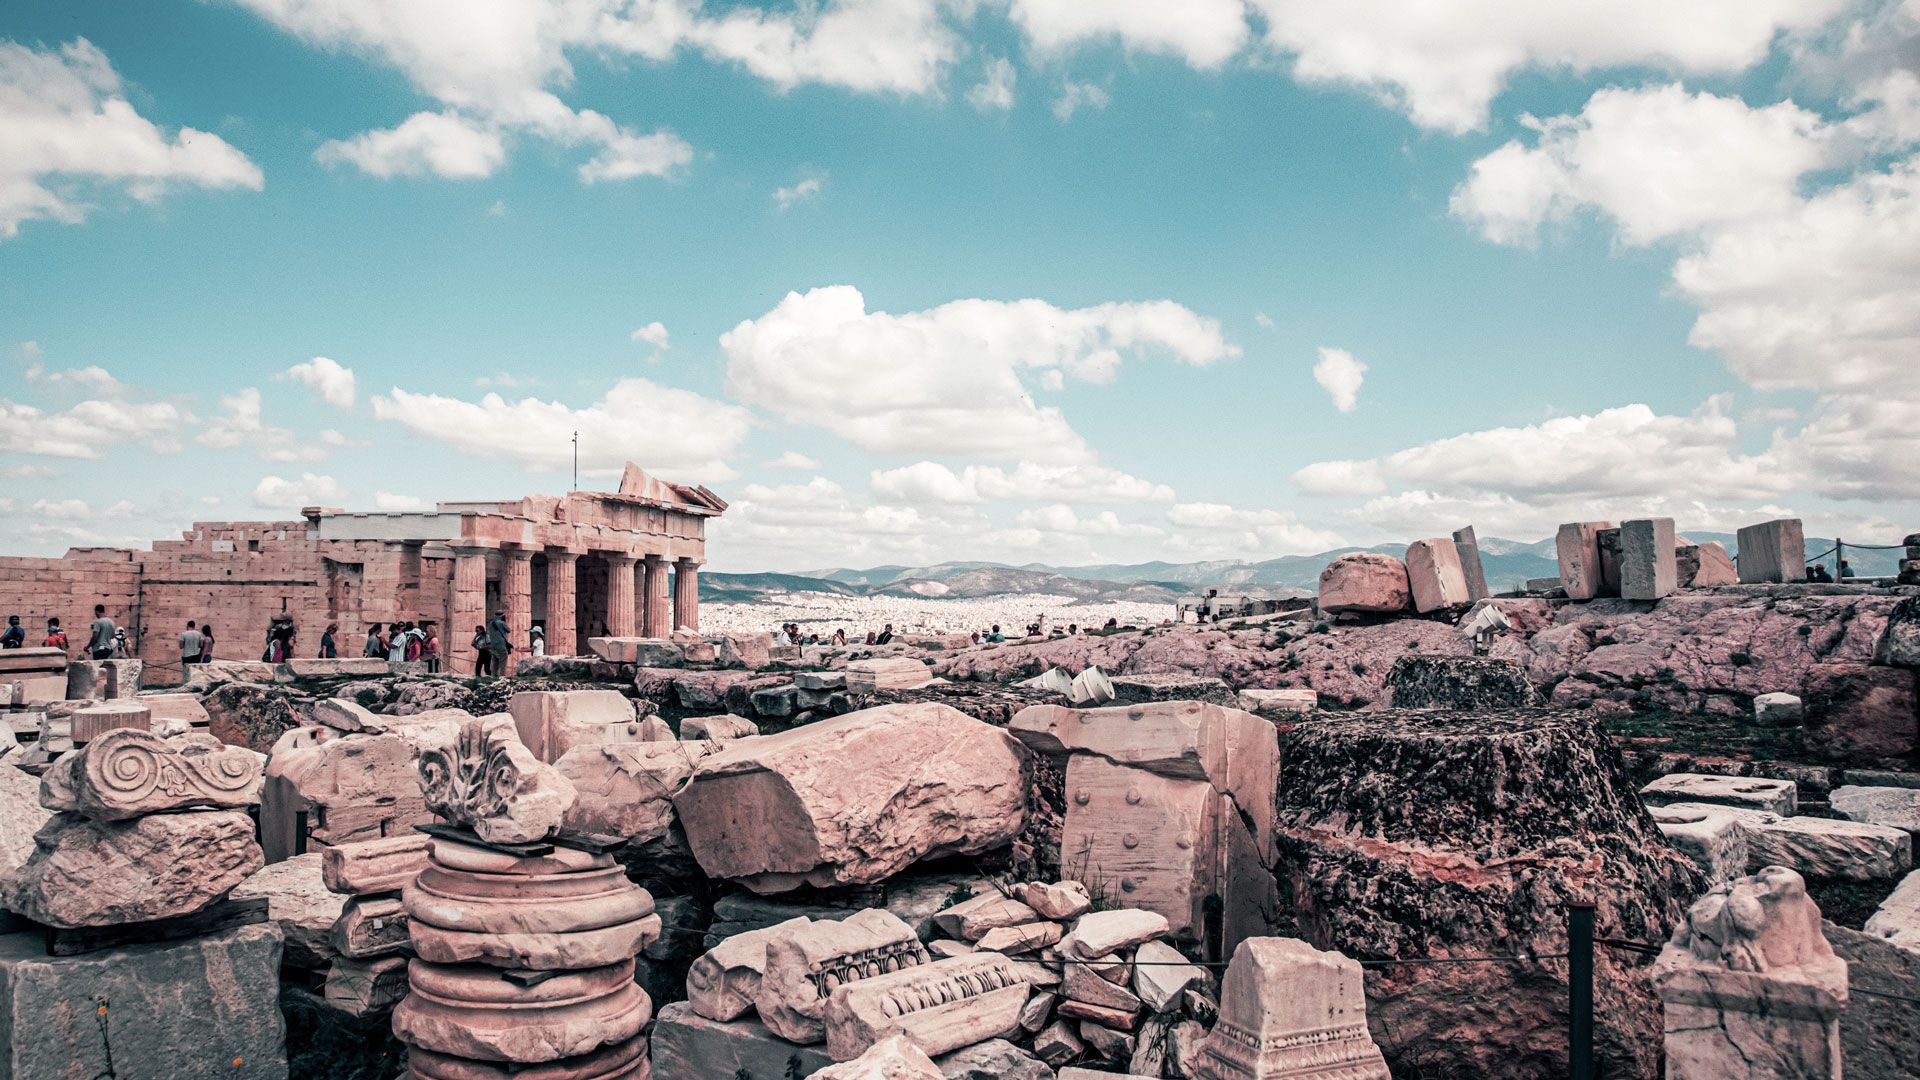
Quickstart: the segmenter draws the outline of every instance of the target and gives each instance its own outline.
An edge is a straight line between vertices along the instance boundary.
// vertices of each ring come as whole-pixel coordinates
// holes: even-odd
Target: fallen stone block
[[[1477,541],[1477,536],[1472,525],[1453,532],[1452,538],[1466,581],[1470,601],[1477,601],[1490,595],[1484,572],[1484,567]]]
[[[1169,928],[1165,917],[1156,912],[1138,909],[1115,909],[1090,913],[1079,918],[1060,945],[1061,954],[1083,960],[1094,960],[1166,935]]]
[[[1657,806],[1648,808],[1662,834],[1670,845],[1688,857],[1707,877],[1712,884],[1731,881],[1745,874],[1750,860],[1748,834],[1735,815],[1721,812],[1708,804],[1690,804],[1686,806]]]
[[[1158,940],[1141,943],[1134,956],[1133,991],[1147,1007],[1157,1013],[1166,1013],[1178,1007],[1188,988],[1208,986],[1208,976],[1205,969],[1187,962],[1185,956],[1171,946]]]
[[[1770,866],[1785,866],[1809,878],[1866,881],[1898,878],[1912,867],[1912,835],[1902,829],[1845,820],[1799,816],[1787,817],[1762,811],[1709,804],[1674,803],[1668,809],[1709,807],[1734,815],[1748,835],[1750,871]]]
[[[1394,614],[1405,610],[1413,603],[1407,565],[1401,560],[1381,553],[1355,552],[1336,557],[1321,572],[1318,582],[1318,607],[1328,616],[1343,614]]]
[[[149,921],[196,912],[216,902],[265,864],[249,816],[236,811],[191,811],[112,822],[92,821],[71,813],[58,813],[35,835],[36,851],[14,874],[0,881],[0,904],[45,925],[73,928]]]
[[[323,879],[328,889],[336,893],[359,896],[395,892],[413,880],[427,865],[432,839],[421,833],[408,833],[396,836],[329,846],[321,854]]]
[[[128,729],[146,732],[151,730],[151,713],[145,705],[129,702],[110,702],[78,709],[70,717],[70,732],[74,746],[83,746],[110,731]]]
[[[865,884],[880,881],[931,854],[982,852],[1011,839],[1023,827],[1025,810],[1024,751],[1007,733],[938,704],[881,706],[768,736],[721,744],[718,752],[702,760],[690,784],[673,799],[696,859],[708,876],[739,881],[758,893],[783,891],[802,885]]]
[[[284,661],[282,665],[287,675],[297,679],[359,677],[382,677],[391,674],[391,666],[387,660],[370,657],[342,657],[338,658],[295,658]]]
[[[398,893],[354,896],[347,900],[331,932],[331,944],[339,956],[357,959],[371,959],[404,951],[410,944],[407,915]]]
[[[707,751],[683,741],[587,745],[572,750],[555,764],[556,771],[571,783],[577,796],[562,822],[565,830],[573,834],[629,838],[629,842],[644,843],[665,835],[675,819],[673,796],[684,788]]]
[[[779,1036],[795,1043],[816,1043],[826,1037],[825,1017],[828,995],[835,986],[930,963],[926,950],[909,926],[891,913],[878,909],[866,909],[844,920],[811,922],[765,938],[765,966],[754,997],[761,1022]]]
[[[1066,1000],[1113,1011],[1117,1013],[1137,1013],[1143,1007],[1141,999],[1131,989],[1108,980],[1096,969],[1084,963],[1065,962],[1062,969],[1061,992]]]
[[[228,898],[235,900],[266,898],[270,918],[281,926],[285,948],[285,962],[292,967],[319,969],[334,961],[336,953],[332,943],[333,928],[340,919],[347,898],[328,890],[322,876],[320,853],[311,853],[263,867],[234,887]]]
[[[1797,786],[1794,781],[1755,777],[1743,777],[1696,773],[1672,773],[1659,778],[1640,789],[1640,797],[1648,806],[1661,806],[1677,803],[1712,803],[1792,816],[1797,810]]]
[[[1761,726],[1778,727],[1798,726],[1804,719],[1804,706],[1801,698],[1790,693],[1776,692],[1754,696],[1754,721]]]
[[[1234,693],[1222,680],[1213,677],[1180,673],[1148,673],[1112,676],[1108,680],[1111,688],[1110,701],[1115,706],[1167,701],[1204,701],[1225,705],[1233,701]],[[1071,696],[1070,701],[1078,707],[1089,707]],[[1090,704],[1096,707],[1107,703],[1095,700]],[[1090,668],[1083,676],[1096,672],[1098,668]]]
[[[1368,1031],[1362,970],[1358,962],[1339,953],[1316,949],[1302,940],[1260,937],[1244,940],[1234,954],[1223,979],[1219,1018],[1201,1049],[1201,1074],[1225,1078],[1335,1075],[1352,1080],[1388,1080],[1389,1074],[1383,1055]]]
[[[1806,565],[1804,531],[1801,519],[1788,517],[1741,528],[1737,532],[1738,574],[1740,583],[1782,583],[1804,580]]]
[[[682,740],[706,740],[718,742],[759,735],[758,725],[750,719],[730,714],[719,714],[705,717],[689,717],[681,721],[680,736]]]
[[[823,1069],[813,1075],[818,1080],[944,1080],[942,1072],[922,1050],[906,1037],[896,1035],[873,1044],[855,1059]]]
[[[850,662],[845,672],[847,692],[858,694],[870,694],[882,690],[897,690],[916,689],[930,684],[936,680],[930,668],[920,660],[909,657],[883,657]]]
[[[1920,669],[1920,597],[1908,597],[1899,602],[1889,614],[1887,624],[1876,643],[1873,662],[1878,665]]]
[[[202,732],[168,740],[145,730],[122,728],[109,731],[56,761],[42,777],[42,803],[49,809],[75,812],[98,821],[119,821],[149,814],[199,807],[242,810],[260,802],[261,764],[258,756],[244,748],[228,747]]]
[[[1889,787],[1842,786],[1832,790],[1829,796],[1830,808],[1849,820],[1893,827],[1920,834],[1920,789]]]
[[[978,895],[937,912],[933,917],[934,924],[949,937],[976,942],[992,929],[1031,922],[1039,917],[1034,909],[1013,897],[994,890]]]
[[[1671,594],[1678,585],[1674,521],[1670,518],[1627,520],[1620,526],[1621,544],[1620,594],[1624,599],[1657,600]]]
[[[1920,870],[1908,874],[1867,920],[1863,928],[1866,933],[1920,954]]]
[[[118,1076],[128,1080],[217,1076],[286,1077],[285,1026],[277,993],[282,952],[281,929],[270,921],[176,941],[120,947],[71,957],[48,957],[44,935],[30,932],[0,936],[0,1009],[9,1031],[33,1034],[0,1040],[0,1074],[14,1079]],[[104,1014],[94,1003],[106,1002]]]
[[[0,763],[0,879],[25,862],[35,850],[34,836],[52,814],[40,804],[40,783],[31,775],[9,764]]]
[[[148,708],[150,721],[156,726],[165,721],[178,720],[193,728],[204,729],[210,724],[210,716],[198,696],[190,693],[148,693],[141,694],[137,699],[137,703]]]
[[[1613,528],[1610,522],[1597,521],[1561,524],[1556,534],[1556,550],[1560,571],[1560,582],[1570,600],[1588,600],[1607,595],[1606,584],[1599,538],[1600,533]]]
[[[663,1005],[655,1020],[650,1049],[654,1080],[727,1080],[742,1074],[774,1080],[788,1076],[810,1076],[834,1063],[820,1046],[799,1046],[781,1039],[752,1017],[725,1022],[708,1019],[696,1013],[686,1001]]]
[[[1239,709],[1267,718],[1284,717],[1299,713],[1312,711],[1318,707],[1318,694],[1310,689],[1246,689],[1238,692],[1235,703]]]
[[[1039,921],[1017,925],[997,927],[985,932],[976,943],[979,949],[1014,955],[1031,952],[1056,943],[1063,933],[1063,928],[1057,923],[1046,921]]]
[[[637,715],[633,702],[617,691],[581,690],[573,691],[539,691],[514,694],[507,705],[520,741],[540,760],[551,764],[576,747],[653,740],[654,734],[650,725]]]
[[[1080,1056],[1086,1049],[1084,1041],[1079,1038],[1073,1023],[1065,1020],[1055,1020],[1036,1035],[1033,1044],[1034,1055],[1047,1065],[1057,1067]],[[1095,1074],[1085,1070],[1077,1070],[1090,1076],[1106,1078],[1109,1074]]]
[[[810,920],[802,916],[765,928],[736,934],[720,942],[694,961],[687,972],[687,1003],[702,1016],[715,1021],[733,1020],[754,1009],[761,980],[766,968],[767,942],[788,936],[809,925]]]
[[[408,959],[402,956],[387,956],[373,959],[338,957],[328,969],[323,988],[324,1000],[336,1010],[353,1017],[366,1017],[390,1012],[408,993]]]
[[[1434,538],[1416,541],[1408,546],[1405,560],[1414,608],[1417,612],[1425,613],[1466,605],[1472,601],[1457,547],[1451,540]]]
[[[1735,585],[1739,580],[1735,564],[1723,545],[1717,542],[1706,542],[1699,544],[1682,544],[1676,550],[1676,581],[1680,588],[1704,588]]]
[[[1022,885],[1015,893],[1019,899],[1043,918],[1058,921],[1072,920],[1091,910],[1092,902],[1086,886],[1078,881],[1063,881],[1056,883],[1033,882]]]
[[[1030,987],[1014,963],[1000,954],[983,952],[916,966],[835,986],[826,1005],[826,1035],[829,1056],[840,1061],[855,1059],[875,1043],[894,1035],[904,1035],[923,1050],[936,1055],[990,1039],[1010,1037],[1019,1031],[1019,1017]]]

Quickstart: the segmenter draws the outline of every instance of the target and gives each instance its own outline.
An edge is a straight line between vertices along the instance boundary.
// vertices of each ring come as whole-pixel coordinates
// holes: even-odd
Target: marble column
[[[699,628],[698,609],[698,572],[699,562],[691,558],[681,558],[676,561],[674,583],[674,608],[673,619],[674,629],[697,632]]]
[[[576,634],[576,573],[578,553],[550,550],[546,553],[547,563],[545,624],[548,654],[556,656],[572,656],[578,653]]]
[[[609,637],[636,637],[635,616],[635,556],[619,553],[609,553],[605,555],[608,566],[605,623]]]
[[[532,624],[532,585],[531,562],[533,551],[523,548],[508,548],[503,551],[504,560],[501,589],[501,602],[509,629],[509,642],[514,654],[523,657],[530,653],[530,632]]]
[[[472,646],[473,628],[485,622],[486,548],[454,548],[451,623],[441,635],[442,649],[449,661],[449,670],[454,674],[473,675],[477,669],[477,654]]]
[[[665,559],[659,555],[647,555],[644,560],[643,637],[667,639],[671,633],[668,592],[668,568]]]

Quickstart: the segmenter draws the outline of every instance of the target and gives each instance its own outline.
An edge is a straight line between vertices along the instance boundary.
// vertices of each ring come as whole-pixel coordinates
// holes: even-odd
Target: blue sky
[[[11,3],[0,17],[0,495],[11,554],[163,538],[195,520],[274,518],[311,503],[366,509],[566,488],[570,432],[581,430],[586,487],[629,459],[732,500],[709,549],[715,570],[969,559],[1059,562],[1263,557],[1440,534],[1462,525],[1531,540],[1563,520],[1665,513],[1701,530],[1797,512],[1816,533],[1888,541],[1920,526],[1920,84],[1920,0],[1703,0],[1678,13],[1649,2],[1379,4],[1367,13],[1333,1],[848,0],[803,8],[665,0],[238,0],[201,3]]]

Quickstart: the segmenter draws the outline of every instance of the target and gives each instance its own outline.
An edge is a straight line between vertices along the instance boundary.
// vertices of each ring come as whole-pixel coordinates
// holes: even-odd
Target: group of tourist
[[[1811,583],[1832,583],[1836,580],[1823,563],[1806,565],[1805,580]],[[1839,580],[1855,579],[1856,573],[1847,560],[1843,559],[1838,562]]]
[[[107,614],[104,605],[96,605],[85,652],[88,659],[97,660],[131,658],[132,650],[124,629],[117,626]],[[8,616],[6,629],[0,632],[0,649],[21,649],[26,647],[27,632],[17,614]],[[70,640],[58,617],[49,617],[46,621],[46,632],[40,644],[42,648],[70,649]]]
[[[404,621],[389,624],[373,623],[368,626],[362,657],[384,659],[393,663],[426,662],[429,671],[438,671],[441,648],[435,621],[423,620],[418,622]],[[321,658],[330,658],[337,655],[333,637],[337,628],[330,624],[322,639]]]

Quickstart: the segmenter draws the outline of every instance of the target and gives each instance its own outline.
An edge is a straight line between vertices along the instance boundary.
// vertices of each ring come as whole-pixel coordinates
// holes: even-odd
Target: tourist
[[[530,631],[529,654],[535,657],[544,657],[546,653],[546,646],[543,626],[533,626]]]
[[[319,650],[317,656],[322,659],[333,659],[338,657],[337,649],[336,636],[338,629],[337,624],[329,623],[324,630],[320,640]]]
[[[873,646],[876,642],[876,633],[872,631],[868,631],[865,637],[864,645]]]
[[[511,653],[510,628],[502,613],[497,611],[487,625],[488,646],[493,653],[494,673],[498,676],[506,676],[509,672],[508,661]]]
[[[883,645],[890,643],[893,639],[894,635],[894,630],[891,623],[886,623],[881,633],[874,639],[874,644]]]
[[[838,646],[845,646],[847,643],[847,636],[844,627],[836,628],[831,639],[833,645]]]
[[[387,651],[382,636],[382,624],[375,623],[369,625],[362,655],[367,658],[376,658],[383,657]]]
[[[993,624],[986,638],[987,643],[1003,643],[1006,639],[999,624]]]
[[[407,644],[409,635],[404,623],[394,623],[388,640],[385,657],[391,663],[401,663],[406,661]]]
[[[1117,617],[1110,617],[1104,625],[1103,629],[1110,633],[1118,630],[1118,626]]]
[[[1066,631],[1066,636],[1070,637],[1075,636],[1078,634],[1077,624],[1070,623]]]
[[[103,660],[112,658],[116,628],[112,620],[107,617],[104,605],[95,605],[94,617],[87,649],[90,660]]]
[[[8,619],[7,629],[0,636],[0,649],[20,649],[24,647],[26,633],[20,624],[20,619],[18,615],[10,615]]]
[[[435,673],[439,672],[440,644],[437,632],[434,628],[437,624],[431,621],[422,623],[422,657],[430,673]]]
[[[40,647],[47,648],[58,648],[64,652],[70,648],[69,640],[57,617],[50,617],[47,621],[47,632]]]
[[[1854,578],[1856,575],[1848,560],[1843,559],[1839,561],[1839,578],[1843,581]]]
[[[406,633],[407,639],[404,652],[406,663],[418,663],[424,658],[426,632],[419,624],[409,621],[406,625]]]
[[[214,658],[216,641],[214,631],[210,624],[203,624],[200,628],[202,640],[202,646],[198,663],[203,664],[210,663]]]
[[[266,659],[271,663],[283,663],[293,655],[296,633],[296,628],[291,620],[273,622],[269,632],[269,640]]]
[[[199,661],[202,644],[201,635],[194,620],[188,620],[185,629],[179,637],[179,654],[183,678],[189,674],[187,669]]]
[[[476,624],[470,646],[475,652],[475,674],[481,676],[489,675],[492,670],[492,657],[488,640],[486,626]]]
[[[133,653],[127,638],[125,628],[115,629],[110,659],[132,659]]]

